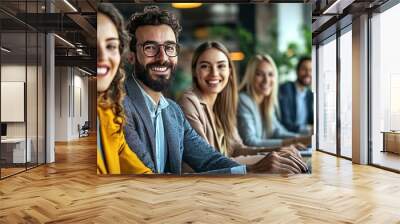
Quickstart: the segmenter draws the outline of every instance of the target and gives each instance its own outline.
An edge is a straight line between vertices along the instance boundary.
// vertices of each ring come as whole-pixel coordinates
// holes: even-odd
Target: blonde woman
[[[124,29],[123,18],[117,10],[112,4],[99,4],[97,16],[97,111],[98,115],[97,138],[97,174],[136,174],[153,173],[150,169],[145,166],[137,156],[129,147],[125,141],[123,130],[124,120],[124,114],[122,106],[122,100],[124,96],[124,84],[125,75],[121,67],[121,56],[126,45],[128,37]]]
[[[277,95],[278,89],[278,75],[277,68],[273,59],[268,55],[264,55],[258,54],[251,58],[248,63],[242,83],[240,85],[240,91],[237,117],[239,133],[245,144],[253,146],[266,147],[277,147],[295,142],[297,137],[301,137],[297,134],[289,131],[281,125],[276,116],[276,110],[278,107]]]
[[[262,151],[267,152],[280,150],[280,148],[265,148],[253,147],[244,145],[238,133],[236,126],[236,111],[238,99],[238,93],[235,68],[232,61],[229,56],[229,52],[224,45],[218,42],[205,42],[198,47],[195,51],[192,60],[193,89],[185,91],[179,102],[184,112],[187,119],[191,125],[197,132],[201,136],[211,145],[223,154],[229,157],[240,155],[255,154]],[[292,149],[295,153],[298,150]]]

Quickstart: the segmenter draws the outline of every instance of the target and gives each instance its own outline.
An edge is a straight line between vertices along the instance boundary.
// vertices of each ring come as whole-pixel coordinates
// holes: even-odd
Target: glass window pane
[[[0,147],[0,158],[1,178],[8,176],[35,166],[39,163],[44,163],[45,159],[45,102],[45,77],[44,73],[45,57],[45,35],[37,30],[38,21],[33,21],[39,18],[35,13],[44,13],[45,0],[26,1],[18,0],[16,1],[0,1],[0,7],[8,12],[0,11],[0,34],[1,56],[0,60],[1,72],[1,107],[2,139]]]
[[[1,155],[2,177],[8,176],[25,170],[26,161],[30,161],[30,144],[26,144],[26,131],[25,108],[26,72],[26,32],[2,32],[1,37],[1,47],[8,50],[1,50],[1,104],[0,108],[1,112],[1,121],[3,129],[1,144]]]
[[[399,98],[400,92],[400,65],[398,61],[398,52],[400,52],[400,46],[398,42],[400,38],[400,34],[397,29],[392,28],[397,27],[400,20],[400,4],[399,4],[380,14],[374,15],[371,20],[372,30],[372,47],[371,51],[372,65],[371,89],[372,94],[371,105],[372,110],[371,113],[372,126],[371,124],[373,160],[372,163],[398,170],[400,170],[400,102]],[[385,139],[383,132],[390,132],[392,131],[399,131],[396,133],[390,133],[385,135],[389,138]]]
[[[336,41],[335,39],[323,45],[320,45],[318,49],[318,90],[318,119],[319,117],[318,126],[318,145],[320,150],[326,151],[332,153],[336,153]]]
[[[341,133],[340,131],[341,137],[340,136],[341,141],[341,155],[351,158],[352,156],[352,32],[350,31],[343,34],[340,38],[340,70],[340,107]]]
[[[36,32],[30,32],[26,34],[28,39],[27,44],[28,52],[27,73],[27,80],[26,84],[27,88],[27,109],[27,141],[29,145],[31,153],[27,164],[28,168],[33,167],[37,165],[37,120],[37,103],[38,95],[37,97],[38,65],[37,67],[38,59],[38,42],[38,36]]]

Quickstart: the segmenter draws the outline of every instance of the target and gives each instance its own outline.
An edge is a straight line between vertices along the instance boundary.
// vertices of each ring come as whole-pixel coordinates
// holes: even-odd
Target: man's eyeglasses
[[[179,51],[179,45],[175,43],[167,43],[163,44],[153,43],[151,42],[149,43],[138,44],[138,46],[142,46],[143,52],[147,57],[153,57],[159,54],[160,48],[162,45],[164,50],[164,51],[168,57],[175,57],[178,55]]]

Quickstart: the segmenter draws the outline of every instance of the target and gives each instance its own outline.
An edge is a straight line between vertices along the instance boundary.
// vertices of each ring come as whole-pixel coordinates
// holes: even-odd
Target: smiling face
[[[106,91],[109,87],[112,81],[117,73],[121,59],[121,56],[119,50],[119,45],[120,43],[117,29],[112,21],[106,16],[104,14],[98,13],[97,16],[97,91],[102,92]]]
[[[136,35],[137,41],[135,57],[135,73],[137,78],[144,84],[155,91],[160,92],[167,88],[175,71],[177,63],[177,56],[173,57],[167,55],[165,50],[169,51],[169,44],[176,44],[176,40],[175,35],[171,27],[167,25],[146,25],[138,27],[135,33]],[[154,44],[159,48],[158,53],[154,56],[146,56],[144,50],[149,43]],[[164,46],[157,46],[162,45]]]
[[[199,88],[203,94],[217,94],[221,92],[226,86],[228,82],[230,74],[230,70],[228,58],[224,53],[219,50],[215,48],[210,48],[203,52],[199,57],[196,64],[196,73],[194,78],[196,79]]]
[[[312,75],[312,65],[311,60],[306,60],[302,62],[297,73],[299,83],[304,86],[309,86],[311,85]]]
[[[256,72],[254,79],[253,86],[254,84],[254,89],[257,95],[262,96],[270,96],[272,92],[274,84],[276,81],[276,75],[274,74],[274,70],[272,65],[268,62],[264,60],[258,64],[258,65],[255,72]]]

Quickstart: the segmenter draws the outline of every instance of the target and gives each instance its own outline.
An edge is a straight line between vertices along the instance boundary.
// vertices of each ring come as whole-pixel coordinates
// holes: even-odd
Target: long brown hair
[[[256,71],[259,64],[264,61],[270,64],[272,67],[275,78],[275,80],[271,94],[263,99],[263,100],[259,106],[262,118],[264,125],[267,129],[267,133],[272,133],[272,117],[278,107],[278,102],[277,98],[278,92],[278,71],[275,63],[271,56],[266,54],[262,55],[263,54],[257,54],[250,59],[246,67],[245,74],[239,88],[241,92],[242,90],[249,94],[251,98],[256,99],[257,94],[254,88],[254,83],[256,76]]]
[[[229,55],[228,49],[221,43],[214,41],[209,41],[200,45],[195,51],[193,55],[191,66],[192,70],[192,75],[195,76],[196,72],[196,65],[198,60],[202,53],[209,49],[213,48],[218,50],[225,54],[228,60],[230,72],[228,82],[226,86],[218,95],[215,103],[212,109],[216,117],[216,125],[223,129],[226,140],[227,146],[227,152],[224,152],[228,155],[231,155],[232,151],[231,146],[229,140],[233,138],[233,134],[236,127],[236,114],[238,97],[236,71],[232,61]],[[199,86],[196,78],[193,78],[193,82],[195,87],[199,89]]]
[[[123,67],[122,56],[116,76],[115,76],[108,89],[104,92],[98,94],[97,101],[98,105],[103,108],[111,108],[115,115],[114,122],[120,125],[118,132],[122,131],[123,126],[125,121],[125,117],[123,109],[123,104],[122,102],[125,95],[124,85],[125,77],[125,73]],[[121,55],[121,57],[124,53],[127,45],[129,41],[129,37],[125,29],[124,20],[122,16],[116,8],[112,4],[108,3],[103,3],[98,5],[98,13],[102,14],[108,17],[114,24],[117,29],[120,43],[119,48],[119,52]]]

